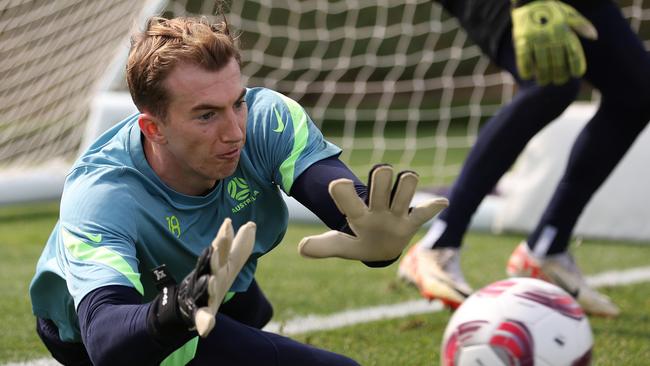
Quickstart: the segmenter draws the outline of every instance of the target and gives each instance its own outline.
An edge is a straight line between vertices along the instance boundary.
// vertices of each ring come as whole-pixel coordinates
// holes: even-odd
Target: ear
[[[147,139],[154,143],[161,144],[166,144],[167,140],[161,130],[162,122],[151,114],[147,112],[139,114],[138,122],[140,129]]]

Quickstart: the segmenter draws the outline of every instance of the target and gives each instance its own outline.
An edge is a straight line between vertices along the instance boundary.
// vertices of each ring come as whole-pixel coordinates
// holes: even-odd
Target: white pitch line
[[[589,285],[595,288],[602,287],[626,285],[634,284],[649,281],[650,279],[650,267],[637,267],[625,270],[616,270],[603,272],[586,277],[586,280]]]
[[[385,305],[345,311],[324,316],[309,315],[305,317],[296,318],[283,322],[271,322],[263,329],[266,331],[288,335],[292,335],[305,333],[313,331],[328,330],[339,328],[360,323],[365,323],[380,320],[405,317],[411,315],[436,312],[443,309],[442,303],[437,301],[431,302],[423,299],[404,302],[391,305]]]
[[[436,312],[444,309],[439,301],[429,302],[425,300],[415,300],[401,303],[345,311],[325,316],[318,316],[312,315],[291,319],[284,322],[271,322],[263,329],[272,332],[287,335],[292,335],[324,330],[329,330],[357,324],[380,320],[399,318],[411,315]],[[623,270],[602,272],[591,276],[586,276],[587,283],[594,288],[612,286],[626,285],[650,281],[650,267],[639,267]]]
[[[263,330],[288,335],[293,335],[316,331],[329,330],[357,324],[404,317],[418,314],[439,312],[444,308],[439,301],[430,302],[426,300],[414,300],[390,305],[384,305],[345,311],[324,316],[311,315],[292,319],[282,322],[271,322]],[[625,270],[603,272],[586,277],[587,283],[596,288],[601,287],[627,285],[650,281],[650,267],[638,267]],[[50,358],[43,358],[24,362],[4,364],[3,366],[56,366],[60,364]]]

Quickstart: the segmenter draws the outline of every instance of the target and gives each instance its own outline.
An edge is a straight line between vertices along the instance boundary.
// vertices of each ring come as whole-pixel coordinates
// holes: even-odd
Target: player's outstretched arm
[[[582,77],[586,71],[586,61],[583,49],[578,36],[592,40],[597,39],[597,32],[593,25],[573,7],[557,0],[539,0],[533,1],[513,0],[512,19],[512,34],[515,51],[517,68],[522,79],[527,80],[534,77],[541,86],[549,83],[560,84],[567,82],[570,77]]]
[[[212,243],[199,257],[194,270],[187,275],[180,284],[166,286],[154,301],[154,307],[150,313],[150,323],[154,324],[154,330],[162,332],[167,328],[172,328],[181,321],[190,329],[196,328],[200,336],[206,337],[215,325],[215,315],[227,292],[250,255],[254,246],[256,226],[254,222],[249,222],[239,228],[235,236],[231,221],[228,217],[223,223]]]
[[[393,168],[388,165],[377,165],[370,171],[368,205],[360,199],[350,179],[336,179],[329,184],[329,193],[339,209],[346,217],[354,236],[334,230],[318,235],[303,238],[298,246],[300,254],[306,257],[317,258],[337,257],[370,262],[393,260],[398,257],[420,227],[448,205],[447,199],[439,198],[428,200],[414,207],[410,207],[418,181],[418,175],[411,171],[403,171],[399,173],[393,185]]]

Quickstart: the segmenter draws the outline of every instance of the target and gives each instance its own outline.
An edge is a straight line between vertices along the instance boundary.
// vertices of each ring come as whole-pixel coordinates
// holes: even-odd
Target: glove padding
[[[179,331],[196,329],[202,337],[206,337],[214,326],[217,311],[232,283],[251,254],[254,245],[256,226],[252,221],[240,227],[235,237],[231,221],[228,217],[224,221],[211,245],[202,252],[198,259],[194,269],[177,285],[167,270],[165,265],[160,266],[153,270],[160,293],[152,302],[148,316],[148,328],[152,335],[162,342],[174,337]]]
[[[186,290],[179,290],[180,311],[193,318],[196,329],[200,336],[206,337],[213,328],[215,323],[215,315],[227,292],[251,254],[254,245],[256,226],[254,222],[249,222],[240,227],[235,236],[230,218],[226,218],[211,245],[209,257],[205,258],[203,264],[200,258],[194,271],[204,274],[200,276],[192,276],[192,272],[186,279],[194,280],[194,285],[185,285]],[[206,286],[208,295],[207,304],[197,308],[196,302],[191,301],[205,294]],[[209,261],[209,271],[206,271],[207,267]]]
[[[388,165],[377,165],[370,172],[368,206],[357,194],[352,181],[348,179],[337,179],[329,183],[329,192],[338,208],[347,218],[348,223],[355,236],[334,230],[318,235],[303,238],[299,244],[299,252],[303,257],[316,258],[336,257],[367,262],[393,260],[398,257],[420,227],[448,205],[448,200],[444,198],[431,199],[411,209],[410,204],[414,196],[418,180],[417,174],[411,171],[400,172],[393,187],[393,168]]]
[[[576,34],[591,40],[597,39],[597,32],[592,23],[572,7],[559,1],[551,0],[538,0],[512,9],[512,34],[516,57],[516,62],[520,77],[525,80],[535,77],[538,84],[545,85],[551,82],[558,85],[567,82],[570,77],[582,77],[586,70],[586,61],[582,46]]]

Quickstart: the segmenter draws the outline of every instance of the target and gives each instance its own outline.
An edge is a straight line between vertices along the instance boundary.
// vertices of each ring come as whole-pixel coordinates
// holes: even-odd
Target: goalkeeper
[[[303,239],[299,245],[301,255],[315,258],[336,257],[359,260],[371,266],[383,266],[394,262],[420,226],[447,205],[446,199],[431,200],[413,208],[409,207],[418,179],[413,172],[401,172],[394,180],[391,166],[379,165],[371,171],[367,187],[338,159],[340,149],[326,141],[299,104],[273,90],[242,87],[239,51],[226,23],[210,24],[205,19],[183,18],[171,19],[151,18],[143,32],[133,36],[127,67],[128,88],[140,112],[125,119],[98,138],[73,165],[65,184],[58,221],[39,260],[29,291],[40,337],[55,359],[66,365],[218,364],[223,365],[357,365],[349,358],[261,330],[272,316],[272,308],[254,278],[258,259],[278,245],[287,230],[288,214],[280,190],[293,196],[319,216],[333,231]]]
[[[438,0],[458,20],[467,33],[497,65],[508,71],[517,82],[518,90],[512,101],[503,107],[484,125],[450,193],[450,206],[435,220],[427,234],[400,262],[399,275],[416,284],[425,297],[440,299],[452,306],[457,306],[473,291],[463,277],[459,262],[459,251],[471,217],[483,199],[495,186],[533,136],[562,113],[577,97],[582,81],[587,82],[599,91],[601,98],[597,112],[586,125],[574,142],[563,176],[536,227],[512,255],[508,264],[508,274],[539,277],[554,282],[572,293],[587,312],[594,315],[617,316],[619,308],[606,296],[589,287],[568,250],[570,236],[579,217],[589,200],[620,161],[650,119],[650,59],[642,44],[627,23],[616,5],[610,0],[572,0],[564,2],[552,0],[496,0],[490,1]]]

